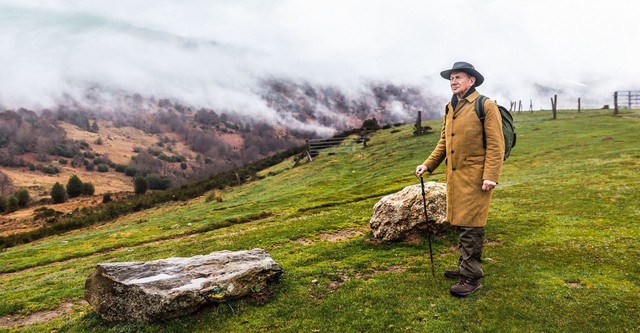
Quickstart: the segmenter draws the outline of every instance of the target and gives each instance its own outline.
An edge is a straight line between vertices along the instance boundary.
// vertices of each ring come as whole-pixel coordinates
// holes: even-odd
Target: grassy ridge
[[[264,179],[224,191],[224,202],[208,202],[202,198],[179,202],[121,217],[116,221],[17,246],[0,253],[0,269],[7,273],[0,275],[0,316],[15,315],[26,316],[70,302],[77,304],[64,317],[15,329],[44,333],[56,328],[60,332],[251,332],[255,331],[298,332],[426,332],[494,331],[533,332],[603,332],[640,330],[636,318],[640,309],[639,258],[640,179],[639,117],[637,112],[614,118],[604,111],[593,110],[580,112],[560,112],[558,120],[550,121],[548,113],[515,114],[519,143],[506,165],[502,181],[494,195],[485,248],[485,287],[467,299],[453,299],[447,292],[452,282],[440,276],[431,277],[426,244],[376,244],[368,241],[368,223],[373,206],[381,196],[415,183],[413,167],[424,159],[437,140],[437,135],[414,137],[409,126],[378,132],[364,150],[354,150],[351,154],[321,155],[313,162],[290,170],[291,160],[263,171]],[[173,256],[187,256],[225,249],[243,249],[263,247],[286,269],[272,299],[260,306],[246,300],[213,307],[187,318],[155,325],[115,324],[103,322],[88,306],[81,303],[84,281],[97,262],[149,260]],[[443,235],[434,242],[438,271],[450,267],[457,258],[454,235]],[[443,181],[442,168],[431,179]],[[439,129],[439,120],[428,124]]]

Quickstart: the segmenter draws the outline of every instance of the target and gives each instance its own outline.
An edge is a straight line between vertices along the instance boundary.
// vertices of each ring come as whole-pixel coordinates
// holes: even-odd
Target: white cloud
[[[256,82],[266,77],[284,77],[340,86],[351,91],[358,91],[365,80],[388,80],[399,83],[421,84],[427,90],[445,97],[449,95],[448,86],[438,73],[460,59],[472,62],[487,78],[480,91],[508,105],[508,100],[533,100],[535,108],[548,107],[549,96],[538,94],[534,84],[558,90],[560,107],[572,106],[577,97],[583,97],[583,107],[596,107],[609,103],[614,89],[635,89],[640,66],[635,66],[633,38],[640,32],[640,22],[632,16],[640,10],[640,3],[619,0],[601,1],[512,1],[502,0],[482,1],[464,0],[433,2],[421,1],[345,0],[157,1],[40,1],[36,4],[16,0],[0,2],[0,104],[9,107],[34,107],[51,105],[63,92],[79,96],[86,85],[99,84],[108,88],[182,99],[195,105],[236,108],[250,112],[269,112],[256,95]]]

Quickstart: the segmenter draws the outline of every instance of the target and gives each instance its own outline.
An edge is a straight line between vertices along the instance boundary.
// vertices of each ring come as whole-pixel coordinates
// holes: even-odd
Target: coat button
[[[454,167],[453,166],[452,171],[456,171],[456,168]]]
[[[452,137],[455,136],[455,133],[452,133],[451,135]]]

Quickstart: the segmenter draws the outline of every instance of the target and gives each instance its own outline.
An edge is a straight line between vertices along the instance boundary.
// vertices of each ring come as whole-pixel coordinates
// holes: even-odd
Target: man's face
[[[450,76],[450,85],[453,93],[459,97],[461,97],[472,87],[475,82],[475,77],[471,76],[465,72],[459,71],[453,71]]]

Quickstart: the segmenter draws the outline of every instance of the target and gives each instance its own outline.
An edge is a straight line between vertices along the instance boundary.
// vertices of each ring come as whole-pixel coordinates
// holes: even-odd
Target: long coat
[[[447,219],[453,226],[484,227],[486,223],[492,191],[482,191],[483,180],[490,180],[498,183],[503,163],[504,147],[504,141],[502,131],[502,120],[496,104],[487,98],[484,105],[485,115],[486,150],[483,146],[482,133],[482,124],[475,111],[475,101],[480,96],[477,90],[463,99],[459,100],[455,110],[452,109],[452,103],[448,103],[440,139],[434,150],[423,164],[432,172],[445,160],[446,166],[446,183]]]

